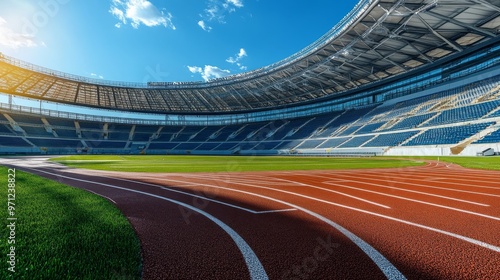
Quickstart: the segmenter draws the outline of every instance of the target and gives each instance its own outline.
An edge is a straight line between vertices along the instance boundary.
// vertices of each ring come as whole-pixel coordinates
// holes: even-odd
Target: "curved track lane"
[[[120,173],[71,169],[47,161],[43,158],[2,159],[2,163],[102,195],[117,205],[132,223],[143,245],[143,279],[413,279],[496,279],[500,273],[500,172],[472,170],[449,164],[433,162],[421,167],[386,169],[291,172],[270,172],[171,174]]]

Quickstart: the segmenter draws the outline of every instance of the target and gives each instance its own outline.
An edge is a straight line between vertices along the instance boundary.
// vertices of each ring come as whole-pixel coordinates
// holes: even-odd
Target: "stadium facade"
[[[78,108],[73,112],[18,106],[8,102],[0,104],[0,153],[31,154],[115,153],[126,154],[292,154],[335,155],[444,155],[459,154],[466,155],[487,154],[500,151],[500,1],[470,0],[407,0],[393,1],[361,0],[345,18],[323,36],[301,51],[277,63],[248,72],[205,82],[152,82],[144,84],[92,80],[44,68],[0,54],[0,92],[11,99],[20,97]],[[85,108],[100,109],[108,114],[85,114]],[[123,114],[148,115],[152,118],[123,117]]]

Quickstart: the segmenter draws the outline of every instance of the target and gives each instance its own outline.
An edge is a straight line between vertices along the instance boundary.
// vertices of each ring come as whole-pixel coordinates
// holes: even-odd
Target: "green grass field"
[[[16,170],[15,197],[15,230],[15,244],[9,244],[7,239],[11,234],[11,229],[6,226],[10,223],[7,209],[8,191],[8,169],[0,166],[0,177],[3,182],[2,192],[0,196],[3,200],[0,213],[3,225],[0,229],[0,241],[1,263],[0,279],[140,279],[141,267],[140,244],[131,225],[119,210],[110,202],[99,196],[46,179]],[[16,265],[14,273],[9,271],[8,256],[11,246],[15,246]]]
[[[423,165],[423,160],[438,160],[453,163],[470,168],[500,170],[500,157],[438,157],[434,156],[424,157],[386,157],[352,158],[312,157],[295,157],[261,156],[256,157],[246,156],[201,156],[147,155],[129,156],[107,155],[77,155],[51,158],[54,161],[75,168],[131,172],[164,172],[168,173],[179,172],[228,172],[251,171],[276,171],[350,169],[383,168],[393,168]]]
[[[412,159],[419,160],[437,160],[457,164],[464,167],[477,169],[494,170],[500,170],[500,156],[482,157],[475,157],[453,156],[440,157],[432,156],[428,156],[426,157],[412,157]]]
[[[81,155],[77,156],[69,156],[52,158],[52,160],[71,167],[102,170],[137,172],[227,172],[252,171],[271,171],[294,170],[312,170],[345,169],[386,168],[417,166],[422,164],[422,162],[390,158],[337,158],[315,157],[274,157],[270,156],[260,157],[230,156],[158,156],[152,155],[130,156],[106,156]]]

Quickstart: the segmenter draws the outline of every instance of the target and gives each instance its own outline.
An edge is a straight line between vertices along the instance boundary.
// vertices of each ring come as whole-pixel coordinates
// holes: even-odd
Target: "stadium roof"
[[[259,110],[284,106],[290,106],[325,98],[334,98],[364,85],[370,84],[432,64],[441,59],[467,50],[481,43],[498,38],[500,31],[500,0],[361,0],[354,9],[326,34],[301,51],[277,63],[252,71],[206,82],[153,82],[145,84],[105,82],[67,74],[37,66],[5,56],[0,53],[0,92],[20,96],[68,104],[140,112],[194,114],[229,113]]]

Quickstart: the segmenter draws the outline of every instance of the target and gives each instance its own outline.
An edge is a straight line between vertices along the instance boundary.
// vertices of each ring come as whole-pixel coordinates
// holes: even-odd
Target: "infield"
[[[153,155],[128,156],[78,155],[53,158],[52,160],[71,167],[89,169],[113,171],[174,173],[181,172],[230,172],[253,171],[282,171],[305,170],[359,169],[376,168],[391,168],[415,166],[423,165],[423,162],[408,159],[386,158],[340,158],[318,157],[295,157],[263,156],[256,157],[248,156],[160,156]]]

